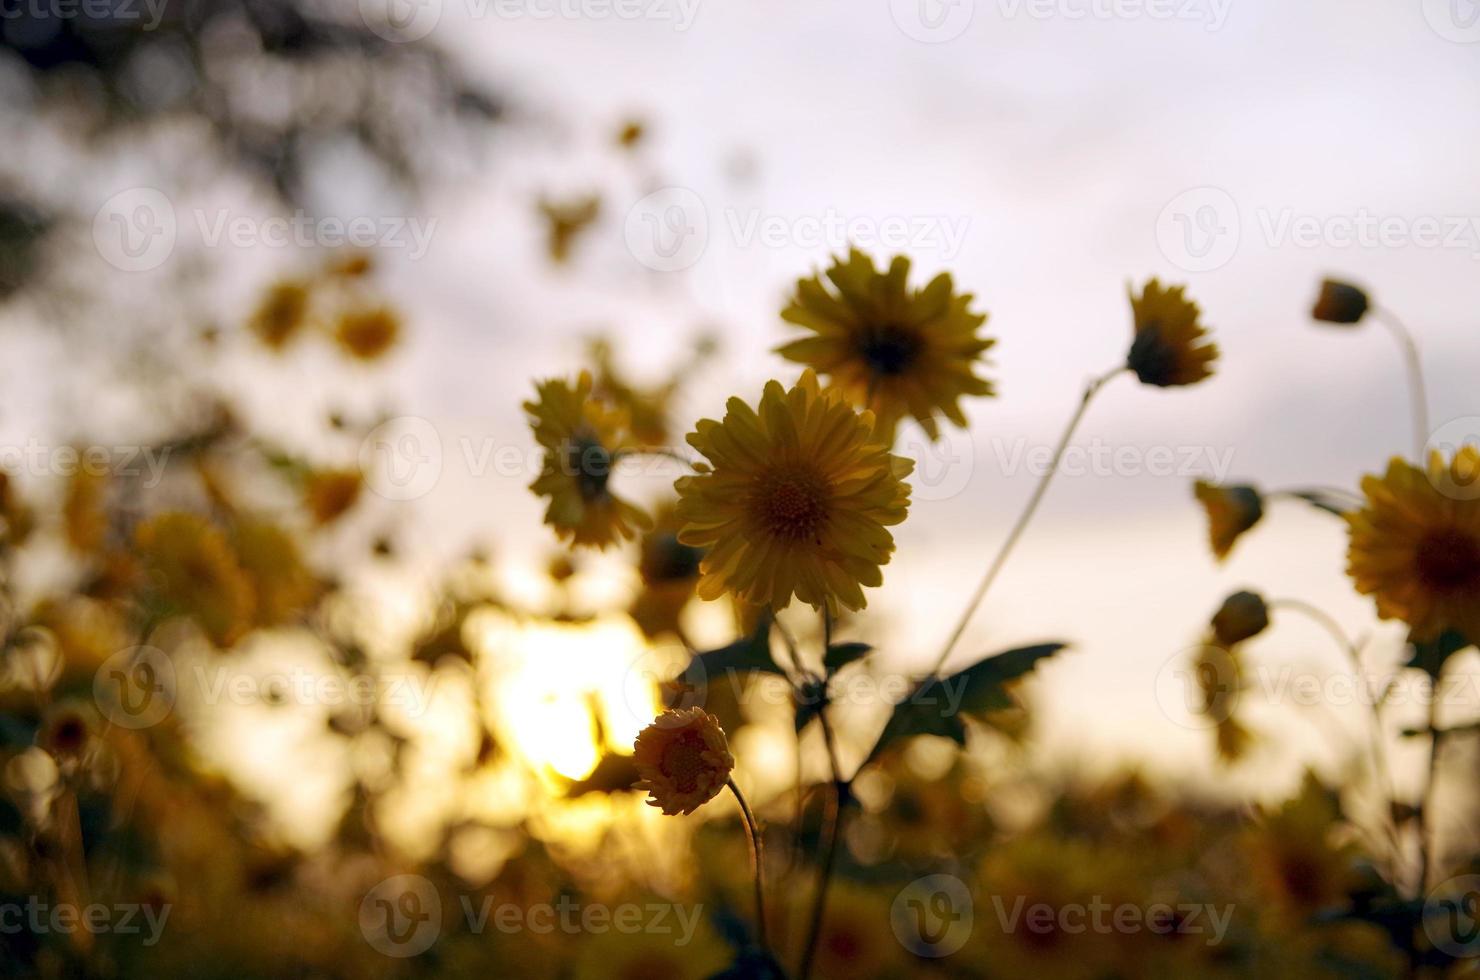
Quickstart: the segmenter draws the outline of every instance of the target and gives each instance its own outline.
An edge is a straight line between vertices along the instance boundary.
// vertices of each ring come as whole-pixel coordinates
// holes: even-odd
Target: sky
[[[1360,735],[1364,709],[1336,694],[1309,708],[1289,703],[1288,670],[1326,681],[1344,665],[1319,629],[1286,615],[1249,652],[1265,686],[1249,710],[1267,740],[1246,773],[1230,777],[1212,769],[1210,734],[1189,718],[1176,674],[1223,595],[1245,586],[1317,603],[1371,642],[1373,669],[1394,662],[1402,635],[1348,587],[1340,521],[1280,503],[1222,566],[1211,558],[1191,486],[1196,477],[1255,481],[1263,487],[1348,486],[1412,447],[1404,372],[1391,337],[1372,322],[1350,331],[1312,323],[1307,312],[1323,275],[1361,282],[1420,337],[1434,430],[1449,442],[1479,437],[1480,314],[1480,4],[1466,0],[758,0],[728,5],[690,0],[393,0],[401,29],[385,25],[381,0],[358,5],[389,36],[444,45],[506,99],[511,113],[483,157],[411,204],[347,164],[313,189],[325,214],[416,217],[428,235],[382,252],[390,291],[408,313],[411,335],[380,378],[335,394],[337,406],[368,412],[390,400],[404,418],[380,436],[421,466],[411,487],[380,484],[375,519],[393,521],[408,552],[430,566],[479,538],[513,564],[536,569],[555,546],[530,492],[532,442],[520,411],[537,378],[574,373],[589,335],[607,332],[633,375],[662,378],[701,330],[719,336],[723,355],[692,379],[679,404],[682,427],[797,371],[770,351],[790,335],[778,313],[791,286],[852,243],[911,257],[919,281],[945,270],[987,310],[995,397],[967,404],[971,425],[934,446],[907,428],[903,448],[922,462],[911,515],[861,628],[878,640],[880,668],[904,673],[927,667],[1025,501],[1085,382],[1123,360],[1131,333],[1127,287],[1153,276],[1188,285],[1222,351],[1216,378],[1188,390],[1154,391],[1123,375],[1098,395],[1035,522],[967,634],[961,658],[1049,638],[1074,647],[1040,670],[1032,689],[1043,758],[1064,766],[1135,761],[1194,780],[1288,786],[1308,760],[1335,761],[1329,724]],[[267,424],[304,437],[323,415],[274,409],[319,399],[322,362],[313,359],[269,373],[246,361],[228,366],[227,380]],[[547,263],[535,200],[601,193],[603,211],[564,269]],[[235,272],[244,292],[296,258],[282,249],[255,249]],[[616,128],[635,116],[650,134],[631,157],[612,148]],[[659,495],[671,470],[633,477],[637,496]],[[109,171],[86,189],[102,198],[135,178]]]
[[[519,477],[471,473],[467,439],[527,446],[517,410],[534,377],[573,372],[583,336],[609,330],[633,373],[661,375],[697,326],[717,328],[726,352],[685,397],[686,418],[715,414],[730,393],[754,399],[766,378],[796,373],[768,352],[789,334],[777,313],[791,283],[866,235],[911,257],[921,278],[946,270],[988,310],[996,397],[970,403],[971,428],[929,451],[940,484],[920,487],[883,588],[869,606],[888,637],[880,662],[905,671],[928,663],[1032,488],[1036,471],[1087,380],[1123,359],[1130,331],[1126,286],[1152,276],[1188,285],[1223,351],[1216,378],[1193,389],[1160,392],[1121,377],[1098,397],[1040,514],[967,636],[967,655],[1043,638],[1071,639],[1075,651],[1042,669],[1037,687],[1044,752],[1060,760],[1147,758],[1180,773],[1209,777],[1209,738],[1168,701],[1165,670],[1182,660],[1224,594],[1245,586],[1316,602],[1373,639],[1373,669],[1396,658],[1402,631],[1378,622],[1343,577],[1345,534],[1338,520],[1281,503],[1222,567],[1211,560],[1190,485],[1195,477],[1230,477],[1273,487],[1355,484],[1412,443],[1404,377],[1393,340],[1374,323],[1349,331],[1315,325],[1307,315],[1320,278],[1336,274],[1363,284],[1421,338],[1434,429],[1475,437],[1480,297],[1480,143],[1473,125],[1480,102],[1480,8],[1470,3],[1063,0],[870,0],[866,2],[510,5],[444,0],[429,37],[461,52],[533,120],[468,187],[452,190],[428,256],[399,270],[405,288],[427,296],[428,324],[405,361],[409,399],[442,436],[443,470],[432,494],[518,549],[539,550],[538,507]],[[530,198],[602,189],[604,213],[568,271],[544,266]],[[1292,779],[1306,758],[1334,758],[1311,709],[1255,705],[1269,739],[1259,769],[1278,782]],[[1340,671],[1341,659],[1320,631],[1287,615],[1250,652],[1275,677],[1292,665],[1317,677]],[[636,168],[612,161],[610,131],[631,114],[647,120],[652,134]],[[1337,721],[1361,732],[1361,708],[1339,704]]]

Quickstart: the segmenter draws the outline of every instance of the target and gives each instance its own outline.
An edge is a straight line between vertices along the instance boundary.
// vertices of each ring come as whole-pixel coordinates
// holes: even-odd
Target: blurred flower
[[[310,287],[302,281],[288,280],[272,286],[249,321],[249,328],[265,346],[274,351],[281,351],[298,335],[308,320],[310,297]]]
[[[814,973],[821,980],[846,980],[895,976],[902,965],[904,950],[886,923],[890,920],[889,897],[841,880],[829,891],[826,911],[818,937]]]
[[[726,965],[727,949],[707,923],[700,921],[692,937],[684,937],[680,928],[640,929],[615,928],[596,932],[581,942],[575,957],[573,980],[703,980],[718,973]],[[548,964],[531,964],[527,976],[550,975]],[[654,903],[639,907],[653,909]]]
[[[651,523],[645,513],[613,494],[609,484],[612,469],[621,451],[631,448],[625,413],[592,398],[592,377],[584,371],[575,385],[558,379],[537,384],[537,400],[523,404],[536,440],[545,450],[542,472],[530,486],[536,494],[551,498],[544,519],[560,537],[580,546],[603,547],[634,535],[634,528],[645,528]]]
[[[232,543],[242,568],[252,584],[256,600],[256,621],[265,626],[280,625],[296,619],[304,608],[313,602],[318,593],[318,582],[304,564],[296,540],[279,526],[263,521],[242,521],[233,528]]]
[[[391,309],[382,306],[345,312],[339,318],[335,331],[335,340],[347,354],[362,361],[373,361],[379,358],[395,345],[401,330],[400,317]]]
[[[1199,649],[1194,665],[1194,674],[1198,687],[1197,714],[1213,723],[1218,757],[1226,762],[1236,762],[1244,756],[1253,740],[1253,735],[1236,715],[1240,697],[1245,688],[1243,677],[1243,661],[1235,644],[1204,643]]]
[[[373,271],[373,258],[368,252],[358,251],[335,258],[326,264],[325,272],[331,276],[352,279],[363,277]]]
[[[1249,591],[1239,591],[1227,597],[1222,605],[1212,618],[1212,625],[1215,636],[1219,643],[1230,646],[1246,641],[1264,631],[1270,625],[1267,605],[1261,596]]]
[[[593,365],[593,397],[612,404],[625,413],[629,432],[639,444],[647,446],[664,446],[669,440],[669,404],[678,386],[679,378],[658,386],[642,388],[629,381],[616,365],[612,345],[603,338],[595,338],[588,344],[588,353]]]
[[[1308,773],[1300,794],[1249,831],[1246,844],[1258,881],[1282,908],[1307,912],[1341,903],[1354,880],[1355,872],[1350,848],[1332,843],[1333,831],[1343,822],[1336,797]]]
[[[324,469],[311,471],[305,478],[304,489],[304,500],[306,508],[316,524],[322,526],[333,522],[353,507],[358,500],[363,486],[361,472],[357,469]]]
[[[725,787],[734,765],[724,732],[715,718],[698,707],[665,712],[638,734],[634,747],[634,760],[641,779],[636,788],[649,793],[648,805],[660,807],[665,814],[688,814],[715,797]]]
[[[1329,323],[1346,325],[1359,323],[1370,307],[1368,296],[1361,288],[1342,281],[1327,279],[1321,283],[1320,292],[1312,310],[1313,319]]]
[[[1219,560],[1225,559],[1240,536],[1257,524],[1263,514],[1262,497],[1254,487],[1245,485],[1222,486],[1199,480],[1195,485],[1195,495],[1206,511],[1209,523],[1209,539],[1212,550]]]
[[[152,518],[136,528],[135,541],[156,598],[166,612],[192,616],[218,646],[229,646],[249,628],[253,601],[250,583],[238,565],[222,533],[198,515],[172,511]]]
[[[573,244],[577,237],[596,221],[600,214],[601,199],[599,195],[592,195],[565,201],[556,201],[543,197],[538,201],[538,210],[546,222],[548,255],[553,263],[562,264],[568,261]]]
[[[828,376],[829,386],[840,389],[852,404],[876,412],[880,440],[891,445],[898,421],[911,414],[933,440],[939,436],[938,413],[962,428],[968,423],[957,402],[962,395],[989,396],[995,390],[990,382],[974,375],[974,363],[995,341],[976,334],[987,315],[970,312],[972,294],[955,294],[950,273],[939,274],[922,289],[911,292],[908,287],[909,258],[895,256],[886,273],[878,273],[870,257],[853,248],[846,260],[836,259],[826,274],[835,289],[830,291],[817,276],[798,281],[796,292],[781,317],[816,334],[784,344],[777,352]]]
[[[643,587],[628,612],[646,635],[652,637],[678,630],[680,614],[693,596],[698,582],[703,550],[683,543],[677,538],[682,525],[673,504],[669,504],[657,509],[653,528],[644,535],[641,544],[639,569]]]
[[[1362,510],[1345,516],[1350,528],[1348,571],[1360,593],[1374,595],[1380,618],[1402,620],[1412,627],[1414,639],[1430,641],[1449,628],[1472,640],[1480,636],[1480,499],[1464,499],[1441,491],[1440,486],[1470,486],[1480,468],[1480,450],[1468,446],[1461,449],[1446,466],[1437,450],[1430,455],[1428,472],[1395,456],[1383,477],[1366,476],[1361,483],[1367,502]]]
[[[702,419],[687,441],[709,461],[695,465],[700,475],[679,479],[678,515],[685,523],[680,542],[709,549],[701,564],[700,597],[715,600],[728,589],[750,603],[781,609],[795,596],[816,608],[833,601],[855,610],[867,604],[861,587],[882,584],[881,566],[889,561],[895,542],[886,527],[905,521],[911,492],[904,480],[913,464],[874,441],[871,413],[854,413],[837,390],[820,391],[816,377],[809,369],[789,392],[774,381],[767,384],[757,412],[738,398],[730,398],[723,422]]]
[[[1126,363],[1143,383],[1160,387],[1180,386],[1193,384],[1213,375],[1211,365],[1219,354],[1215,344],[1201,342],[1208,333],[1199,322],[1199,309],[1194,302],[1184,297],[1184,286],[1163,288],[1154,277],[1145,286],[1140,297],[1131,294],[1135,335]]]
[[[60,759],[69,759],[79,757],[88,746],[95,729],[95,714],[87,703],[74,700],[67,700],[52,705],[44,715],[36,737],[36,744],[54,757]]]
[[[75,472],[68,483],[63,503],[63,523],[69,545],[80,554],[90,554],[101,548],[107,531],[108,518],[105,508],[108,480],[106,474],[81,466]]]
[[[625,121],[619,129],[617,136],[617,143],[624,149],[633,150],[644,138],[646,131],[644,123],[639,119],[634,118]]]

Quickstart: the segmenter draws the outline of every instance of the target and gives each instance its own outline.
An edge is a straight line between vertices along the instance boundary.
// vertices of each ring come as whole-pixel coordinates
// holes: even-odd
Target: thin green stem
[[[1415,462],[1422,465],[1429,434],[1428,401],[1421,361],[1416,342],[1412,334],[1395,314],[1383,308],[1378,308],[1374,310],[1374,317],[1387,328],[1397,341],[1403,355],[1408,376],[1408,384],[1412,410],[1412,421],[1414,432]]]
[[[1017,520],[976,589],[944,647],[934,662],[931,673],[939,674],[965,632],[970,622],[1039,506],[1058,468],[1063,456],[1093,397],[1102,387],[1116,376],[1129,369],[1124,365],[1120,365],[1105,374],[1092,379],[1086,387],[1079,403],[1056,447],[1047,470],[1040,479],[1024,510]]]
[[[1358,494],[1350,490],[1337,487],[1313,486],[1311,487],[1281,488],[1265,492],[1263,496],[1267,499],[1289,498],[1298,499],[1308,504],[1310,496],[1336,498],[1358,510],[1366,501]]]
[[[761,950],[769,954],[770,950],[768,943],[764,894],[762,838],[755,818],[748,804],[733,778],[727,780],[727,785],[737,801],[741,812],[751,850],[753,864],[757,943]]]

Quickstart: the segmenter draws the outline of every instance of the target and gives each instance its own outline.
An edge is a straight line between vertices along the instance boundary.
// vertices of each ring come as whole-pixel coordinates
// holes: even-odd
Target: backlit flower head
[[[1198,480],[1195,485],[1195,496],[1205,509],[1208,519],[1210,545],[1215,555],[1220,561],[1226,558],[1239,537],[1254,526],[1263,516],[1262,496],[1254,487],[1245,485],[1218,485]]]
[[[221,532],[199,515],[174,511],[151,518],[136,529],[135,542],[155,599],[166,612],[191,616],[218,646],[230,646],[250,627],[254,604],[251,585]]]
[[[1467,445],[1446,464],[1439,452],[1431,453],[1427,471],[1395,457],[1382,477],[1368,476],[1361,482],[1367,504],[1359,511],[1346,515],[1350,531],[1347,569],[1359,592],[1374,596],[1380,618],[1401,620],[1411,626],[1414,640],[1432,640],[1449,628],[1472,640],[1480,636],[1480,497],[1444,492],[1447,488],[1472,485],[1480,468],[1480,451]]]
[[[734,766],[725,735],[717,719],[699,708],[666,711],[639,733],[634,746],[634,759],[640,778],[636,788],[649,793],[649,805],[659,807],[667,815],[688,814],[715,797],[726,785]]]
[[[943,415],[959,427],[967,424],[958,402],[961,397],[993,395],[992,383],[973,374],[976,362],[995,342],[977,334],[987,315],[970,311],[972,294],[955,294],[950,273],[940,273],[922,289],[909,289],[910,260],[897,255],[881,274],[868,256],[854,248],[846,259],[837,259],[825,274],[832,290],[817,276],[800,280],[793,297],[781,316],[813,334],[783,345],[777,352],[818,371],[854,405],[872,410],[878,417],[880,440],[891,445],[898,421],[912,415],[933,440],[939,436],[937,417]]]
[[[1133,312],[1134,337],[1127,361],[1129,367],[1143,383],[1160,387],[1182,386],[1196,383],[1212,375],[1212,364],[1218,356],[1217,345],[1203,342],[1208,333],[1199,322],[1200,313],[1197,304],[1186,298],[1183,286],[1163,287],[1154,277],[1144,287],[1139,297],[1132,291],[1130,298]]]
[[[614,466],[622,451],[633,448],[625,412],[592,397],[593,382],[589,373],[583,372],[574,385],[560,378],[537,384],[537,399],[524,404],[534,436],[545,451],[542,471],[530,487],[536,494],[550,498],[544,521],[561,537],[579,546],[604,547],[631,536],[651,523],[645,513],[617,496],[610,487]]]
[[[832,602],[854,610],[866,605],[862,588],[882,584],[881,566],[889,561],[895,545],[888,528],[905,520],[911,492],[905,479],[914,465],[876,441],[872,414],[854,412],[837,389],[822,391],[810,370],[788,391],[775,381],[767,384],[758,409],[731,397],[723,421],[702,420],[687,441],[709,461],[695,465],[700,474],[678,480],[678,515],[684,522],[679,541],[708,550],[701,562],[700,598],[716,599],[728,591],[751,605],[784,608],[794,597],[817,608]]]

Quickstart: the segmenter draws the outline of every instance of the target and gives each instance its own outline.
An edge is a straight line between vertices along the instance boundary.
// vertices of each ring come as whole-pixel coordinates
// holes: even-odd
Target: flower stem
[[[1431,739],[1426,782],[1415,816],[1417,832],[1419,836],[1420,865],[1417,891],[1417,898],[1426,898],[1435,832],[1431,811],[1437,779],[1441,740],[1441,733],[1438,726],[1439,687],[1437,681],[1430,692],[1428,707],[1428,726]]]
[[[1391,850],[1389,876],[1395,879],[1401,859],[1401,847],[1399,833],[1394,817],[1394,802],[1396,794],[1383,740],[1382,698],[1377,697],[1364,682],[1363,687],[1367,694],[1370,711],[1370,749],[1373,757],[1374,785],[1384,812],[1383,828],[1388,838],[1388,846]],[[1279,598],[1267,602],[1270,609],[1287,609],[1301,614],[1327,631],[1351,662],[1356,677],[1360,680],[1363,669],[1360,644],[1352,640],[1334,617],[1314,604],[1296,598]]]
[[[1374,312],[1375,317],[1391,332],[1398,343],[1403,354],[1408,375],[1409,390],[1412,407],[1412,422],[1414,429],[1415,462],[1422,467],[1424,460],[1424,451],[1429,437],[1428,402],[1422,367],[1417,345],[1412,334],[1395,314],[1383,308],[1377,308]]]
[[[741,811],[751,851],[753,865],[756,914],[756,932],[758,945],[763,952],[770,953],[767,935],[766,917],[764,897],[762,840],[754,815],[736,783],[732,778],[727,781],[727,785],[736,799]]]
[[[805,945],[798,973],[799,980],[809,980],[826,911],[827,895],[835,867],[844,823],[844,810],[850,796],[849,783],[843,779],[834,731],[827,713],[827,704],[822,704],[818,714],[833,779],[828,808],[824,818],[824,839],[821,844],[822,862]],[[823,630],[825,650],[830,649],[832,640],[832,616],[825,606],[823,612]]]
[[[1048,469],[1040,479],[1025,508],[989,567],[932,668],[931,674],[939,674],[962,637],[970,622],[1041,502],[1058,468],[1064,454],[1094,395],[1114,377],[1129,369],[1124,365],[1119,365],[1110,371],[1091,380],[1086,387],[1079,403],[1056,447]]]

